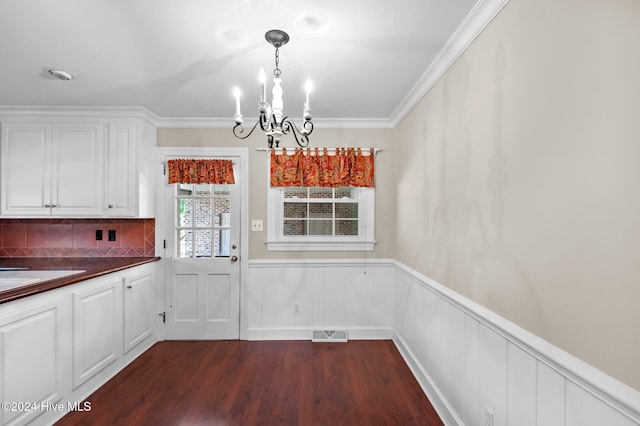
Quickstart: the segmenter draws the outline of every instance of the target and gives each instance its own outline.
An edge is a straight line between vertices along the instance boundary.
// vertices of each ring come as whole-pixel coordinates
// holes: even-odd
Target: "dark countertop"
[[[125,269],[160,260],[160,257],[79,257],[73,258],[55,257],[53,258],[0,258],[0,267],[27,267],[31,270],[85,270],[81,273],[66,277],[43,281],[0,292],[0,303],[3,303],[48,291],[57,288]]]

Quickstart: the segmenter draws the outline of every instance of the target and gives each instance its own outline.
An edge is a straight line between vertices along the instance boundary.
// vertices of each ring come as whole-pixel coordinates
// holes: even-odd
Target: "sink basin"
[[[31,270],[13,269],[11,270],[0,270],[0,291],[8,290],[27,285],[73,275],[85,272],[84,270]]]

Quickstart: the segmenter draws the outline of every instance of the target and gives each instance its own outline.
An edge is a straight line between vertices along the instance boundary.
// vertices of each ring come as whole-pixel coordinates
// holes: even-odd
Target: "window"
[[[315,250],[348,251],[372,251],[374,244],[374,202],[375,190],[371,188],[341,187],[337,188],[314,187],[269,187],[269,234],[268,249],[274,251],[308,251]]]
[[[229,186],[225,184],[175,184],[176,193],[177,222],[175,226],[178,256],[179,258],[228,257],[230,252],[230,197]]]

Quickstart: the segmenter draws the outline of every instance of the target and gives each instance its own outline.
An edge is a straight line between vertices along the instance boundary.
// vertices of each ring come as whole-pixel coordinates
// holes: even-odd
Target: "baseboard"
[[[247,340],[253,341],[268,340],[312,340],[312,337],[314,328],[249,328],[247,334]],[[391,328],[364,328],[354,327],[352,328],[347,328],[347,334],[348,340],[392,340],[394,336],[394,330]]]
[[[394,331],[393,341],[401,355],[410,369],[425,394],[441,419],[445,425],[463,425],[440,391],[434,382],[424,370],[420,363],[406,344],[404,340]]]

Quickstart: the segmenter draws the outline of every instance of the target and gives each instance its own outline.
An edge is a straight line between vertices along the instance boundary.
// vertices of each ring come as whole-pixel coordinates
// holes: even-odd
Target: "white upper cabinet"
[[[53,146],[52,189],[51,215],[70,216],[98,216],[103,214],[104,194],[104,155],[105,150],[104,137],[104,125],[100,123],[89,123],[85,124],[53,124]]]
[[[0,175],[2,183],[1,213],[5,215],[18,216],[96,216],[102,215],[104,192],[104,125],[100,123],[3,123],[2,130]]]
[[[135,123],[110,123],[108,131],[107,162],[107,180],[106,215],[114,217],[131,217],[136,216],[137,185],[131,183],[137,182],[137,161],[136,150],[137,146],[136,127]]]
[[[5,217],[38,217],[49,216],[72,217],[153,217],[155,200],[151,186],[160,167],[155,161],[155,127],[141,119],[73,119],[73,117],[54,117],[42,121],[21,117],[0,118],[0,214]]]
[[[46,124],[20,123],[3,123],[2,127],[0,156],[1,160],[0,171],[2,185],[1,202],[1,214],[34,215],[50,215],[50,208],[44,204],[50,204],[51,192],[49,177],[51,173],[51,126]]]

